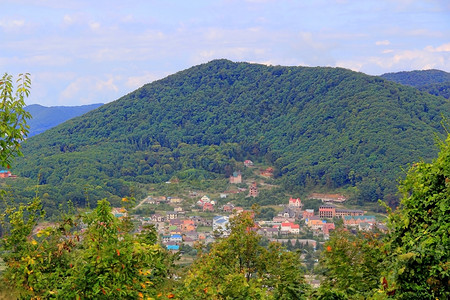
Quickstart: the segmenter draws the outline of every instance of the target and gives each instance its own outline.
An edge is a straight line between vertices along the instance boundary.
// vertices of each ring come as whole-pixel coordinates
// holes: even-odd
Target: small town
[[[300,198],[289,197],[283,200],[283,204],[277,205],[277,213],[271,218],[260,218],[252,209],[245,209],[228,200],[233,194],[246,193],[246,197],[258,197],[259,191],[257,181],[251,181],[247,188],[236,188],[231,190],[219,192],[217,198],[191,191],[186,199],[169,195],[149,196],[144,199],[135,207],[134,211],[145,208],[156,211],[150,215],[140,214],[135,214],[131,216],[136,223],[138,231],[149,225],[155,226],[160,237],[160,242],[170,251],[183,253],[183,247],[195,247],[196,243],[209,244],[219,237],[226,237],[229,232],[228,226],[230,218],[247,211],[255,220],[256,227],[252,229],[269,241],[277,241],[286,245],[288,243],[309,246],[316,250],[318,246],[328,239],[331,231],[335,230],[338,224],[352,231],[371,231],[378,230],[382,232],[387,230],[385,224],[377,220],[375,216],[358,209],[345,209],[346,198],[339,194],[329,194],[313,193],[309,195],[308,199],[314,199],[321,203],[317,210],[305,206]],[[240,171],[235,171],[229,178],[230,187],[244,182]],[[257,170],[261,178],[268,178],[272,176],[273,168]],[[126,212],[124,208],[113,208],[113,214],[119,218],[125,216]],[[247,160],[243,163],[248,169],[253,167],[253,161]],[[166,210],[153,209],[164,206]],[[166,184],[175,184],[168,181]]]

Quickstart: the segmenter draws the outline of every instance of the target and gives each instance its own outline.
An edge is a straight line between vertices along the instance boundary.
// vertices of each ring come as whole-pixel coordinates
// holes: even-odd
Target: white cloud
[[[390,45],[390,41],[388,40],[384,40],[380,41],[377,41],[375,44],[378,46],[385,46]]]
[[[165,74],[164,76],[160,76],[146,72],[145,73],[145,74],[138,76],[132,76],[128,77],[126,81],[125,86],[131,89],[136,89],[146,84],[162,78],[167,75],[169,74]]]
[[[449,70],[450,68],[450,44],[445,44],[435,48],[431,46],[428,46],[423,49],[407,50],[391,50],[383,54],[383,56],[376,56],[360,57],[353,59],[338,62],[337,65],[358,71],[373,70],[379,69],[379,73],[382,73],[400,71],[421,70],[438,68],[436,69]]]
[[[101,25],[100,24],[99,22],[90,22],[89,24],[89,28],[90,27],[92,31],[97,31],[99,30]]]
[[[1,20],[0,21],[0,29],[1,27],[4,31],[9,32],[18,30],[24,27],[25,25],[25,20],[21,19],[3,19]]]
[[[427,46],[426,49],[427,50],[431,52],[450,52],[450,43],[446,43],[446,44],[441,45],[435,48],[431,46]]]
[[[68,15],[64,15],[63,20],[64,24],[69,25],[73,24],[75,22],[75,18],[72,16]]]
[[[80,102],[84,104],[91,103],[108,102],[114,100],[118,97],[121,96],[119,92],[121,90],[117,82],[120,78],[120,76],[104,75],[107,79],[92,76],[80,77],[76,78],[70,82],[64,90],[60,92],[58,100],[60,104],[76,103]]]

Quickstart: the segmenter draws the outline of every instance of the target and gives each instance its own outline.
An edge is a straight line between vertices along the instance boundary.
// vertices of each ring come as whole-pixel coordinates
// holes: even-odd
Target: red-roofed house
[[[214,211],[214,207],[212,203],[207,203],[209,202],[205,203],[204,202],[202,210],[205,211]]]
[[[288,234],[286,233],[294,234],[298,234],[300,230],[300,228],[298,224],[290,223],[290,222],[288,223],[283,223],[282,222],[280,230],[282,234],[283,233]]]
[[[254,165],[252,161],[250,160],[245,160],[244,163],[245,168],[246,167],[253,166]]]
[[[290,197],[288,206],[292,207],[301,208],[303,206],[301,201],[300,198],[294,198]]]

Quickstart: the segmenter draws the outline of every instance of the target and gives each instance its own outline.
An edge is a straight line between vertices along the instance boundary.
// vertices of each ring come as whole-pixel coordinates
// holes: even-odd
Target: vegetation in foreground
[[[174,274],[174,257],[156,244],[156,236],[152,230],[136,235],[131,233],[126,220],[118,220],[111,214],[109,204],[106,200],[102,200],[93,212],[84,214],[80,223],[69,217],[57,225],[39,230],[35,235],[31,234],[41,210],[37,200],[16,210],[7,210],[6,225],[10,226],[2,240],[3,259],[8,264],[3,277],[23,298],[106,298],[110,297],[133,298],[163,296],[178,299],[288,299],[447,299],[450,295],[449,283],[450,251],[449,233],[450,215],[448,177],[450,179],[450,137],[441,146],[441,152],[433,163],[416,163],[400,186],[403,196],[400,209],[389,214],[389,234],[385,237],[369,233],[357,236],[338,229],[324,246],[320,266],[323,278],[321,287],[317,290],[310,290],[303,277],[303,270],[297,253],[286,251],[278,243],[263,247],[258,244],[259,238],[252,229],[254,223],[247,213],[233,219],[230,235],[215,242],[208,252],[202,252],[186,271]],[[87,230],[77,230],[83,223]]]

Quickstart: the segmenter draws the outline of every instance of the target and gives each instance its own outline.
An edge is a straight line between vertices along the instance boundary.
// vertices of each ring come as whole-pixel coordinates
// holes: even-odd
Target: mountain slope
[[[417,88],[422,91],[427,92],[433,95],[440,96],[450,100],[450,73],[445,72],[440,70],[424,70],[422,71],[399,72],[395,73],[387,73],[380,76],[385,79],[406,85],[413,86]]]
[[[441,115],[448,116],[450,111],[449,101],[383,79],[338,68],[281,67],[217,60],[175,74],[147,85],[117,100],[29,139],[23,149],[26,159],[17,160],[16,170],[23,176],[40,179],[40,183],[60,187],[62,197],[82,202],[83,189],[89,189],[98,196],[124,195],[129,191],[127,182],[162,182],[176,175],[180,180],[222,176],[241,166],[238,162],[248,157],[266,161],[275,166],[275,175],[287,188],[300,190],[316,185],[325,185],[330,188],[344,186],[357,186],[364,201],[372,201],[395,192],[395,181],[401,173],[400,167],[410,162],[433,157],[437,150],[434,146],[434,134],[442,130],[440,125]]]
[[[26,106],[25,110],[31,113],[32,117],[28,122],[29,127],[30,125],[30,131],[28,137],[34,136],[60,124],[70,119],[81,115],[89,111],[99,107],[104,104],[95,104],[79,106],[60,106],[46,107],[41,105],[35,104],[31,104],[33,105]]]
[[[430,70],[425,70],[407,71],[391,73],[386,73],[381,75],[382,78],[402,84],[417,87],[423,86],[431,84],[436,84],[450,82],[450,74],[444,71],[432,69]]]

